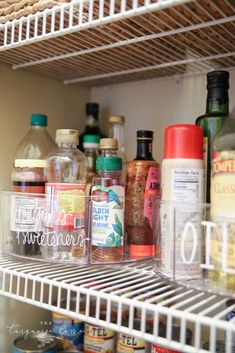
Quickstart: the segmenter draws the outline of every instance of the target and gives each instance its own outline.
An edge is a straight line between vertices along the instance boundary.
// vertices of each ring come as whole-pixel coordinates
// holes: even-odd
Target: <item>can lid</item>
[[[42,336],[41,334],[30,336],[32,337],[27,337],[27,339],[23,336],[21,336],[15,339],[14,343],[14,347],[18,352],[27,353],[39,353],[48,352],[49,349],[52,349],[57,347],[58,340],[54,337],[45,333],[44,332]],[[56,350],[54,351],[52,352],[56,352]]]
[[[177,125],[173,125],[169,126],[165,129],[164,148],[164,159],[178,159],[176,158],[185,159],[196,159],[203,160],[203,131],[201,127],[195,125],[189,124],[179,124]]]
[[[137,140],[141,139],[146,140],[146,139],[148,140],[152,140],[153,138],[153,133],[154,135],[153,131],[147,130],[138,130],[137,133]]]
[[[117,151],[118,147],[118,141],[116,139],[110,138],[103,138],[100,140],[99,149],[116,149]]]
[[[112,123],[116,123],[122,125],[125,123],[125,117],[120,115],[113,115],[109,117],[109,122]]]
[[[96,160],[96,170],[100,170],[117,171],[121,171],[122,169],[122,159],[118,157],[98,157]]]
[[[228,89],[229,89],[229,72],[224,70],[215,70],[207,73],[207,89],[215,88]]]
[[[65,142],[71,143],[78,144],[79,140],[78,135],[79,137],[79,132],[78,130],[68,129],[57,129],[56,132],[56,142]]]
[[[31,126],[47,126],[47,115],[43,114],[31,114],[30,123]]]

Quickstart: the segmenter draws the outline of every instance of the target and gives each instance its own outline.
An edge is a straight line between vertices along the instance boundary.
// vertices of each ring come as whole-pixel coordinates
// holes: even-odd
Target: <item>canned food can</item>
[[[59,343],[59,349],[64,351],[64,352],[73,350],[74,351],[83,350],[84,336],[84,322],[78,319],[74,319],[69,316],[53,312],[52,315],[52,334],[60,338]],[[72,311],[76,311],[76,297],[72,297],[70,303],[70,307]],[[61,308],[66,308],[66,300],[62,300],[61,304]],[[80,303],[81,309],[82,314],[85,307],[83,302]]]
[[[86,323],[85,326],[84,348],[84,353],[114,353],[115,351],[115,334],[113,330],[109,329],[99,326]]]
[[[178,351],[174,350],[164,347],[160,346],[157,344],[152,344],[151,353],[183,353],[182,351]],[[176,324],[173,324],[172,327],[172,340],[177,341],[179,342],[180,334],[180,325]],[[192,341],[192,331],[189,329],[187,329],[186,332],[186,344],[190,345]],[[159,330],[159,336],[162,337],[166,337],[166,328],[167,328],[165,324],[161,324]]]
[[[142,339],[143,338],[138,338],[132,335],[127,334],[119,333],[117,337],[117,353],[145,353],[149,352],[149,343]],[[134,329],[138,330],[140,329],[141,321],[140,319],[136,318],[134,321]],[[146,331],[150,333],[150,329],[151,325],[148,323],[147,324]],[[128,322],[126,322],[125,326],[128,326]]]
[[[59,350],[57,350],[58,344],[57,346],[58,341],[56,338],[50,335],[44,334],[43,335],[39,334],[40,335],[34,335],[26,338],[25,336],[21,336],[15,339],[14,343],[13,344],[13,353],[55,353]]]

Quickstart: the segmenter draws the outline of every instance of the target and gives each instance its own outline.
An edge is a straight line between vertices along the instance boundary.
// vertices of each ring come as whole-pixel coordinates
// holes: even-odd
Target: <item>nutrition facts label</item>
[[[199,202],[203,200],[203,191],[204,185],[203,180],[204,176],[203,175],[203,171],[199,169],[184,169],[178,168],[172,170],[173,176],[172,174],[172,178],[173,186],[172,184],[173,196],[173,201],[178,202]]]

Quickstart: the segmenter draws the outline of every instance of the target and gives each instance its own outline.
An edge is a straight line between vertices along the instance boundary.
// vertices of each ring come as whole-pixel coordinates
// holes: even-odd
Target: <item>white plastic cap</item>
[[[57,129],[56,132],[56,142],[64,142],[78,144],[79,142],[79,137],[78,139],[79,133],[79,131],[78,130],[68,129]]]

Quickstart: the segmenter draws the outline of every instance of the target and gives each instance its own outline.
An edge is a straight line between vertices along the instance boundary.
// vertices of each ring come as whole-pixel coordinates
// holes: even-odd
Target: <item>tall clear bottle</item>
[[[229,72],[221,70],[216,71],[212,71],[207,74],[207,88],[208,92],[207,94],[206,113],[203,115],[197,118],[196,123],[199,126],[203,129],[204,139],[204,160],[205,168],[206,202],[210,204],[210,177],[211,173],[212,153],[212,143],[215,136],[216,136],[223,125],[224,124],[229,113],[229,97],[228,93],[229,85]]]
[[[86,104],[86,117],[85,128],[84,132],[80,135],[79,142],[79,149],[84,152],[84,144],[83,146],[84,140],[84,136],[87,135],[96,135],[100,138],[104,138],[106,137],[104,133],[101,130],[99,126],[99,104],[90,102]]]
[[[124,234],[124,195],[125,197],[124,185],[121,178],[122,168],[122,159],[116,155],[117,147],[117,140],[108,138],[100,141],[101,156],[97,158],[96,165],[96,175],[94,179],[91,193],[92,199],[91,228],[92,256],[92,262],[98,263],[101,262],[117,262],[122,260],[123,256]]]
[[[152,196],[160,196],[160,171],[159,164],[154,159],[152,154],[153,132],[146,130],[137,131],[137,155],[134,161],[127,162],[126,189],[126,203],[125,222],[127,235],[130,246],[130,257],[145,257],[152,256],[155,250],[153,235],[153,207]]]
[[[125,180],[127,159],[125,153],[125,146],[124,131],[125,117],[120,115],[114,115],[109,117],[109,137],[112,138],[116,139],[118,142],[118,149],[117,154],[121,159],[122,157],[123,167],[122,173],[123,177],[123,180]]]
[[[66,261],[84,262],[87,248],[85,225],[86,202],[85,201],[88,164],[87,160],[84,154],[77,149],[78,139],[78,130],[60,129],[56,131],[56,139],[57,147],[47,157],[47,168],[46,173],[47,179],[46,190],[46,194],[48,217],[47,231],[45,235],[45,242],[47,251],[45,255],[49,258]]]
[[[21,255],[40,255],[40,247],[37,241],[40,237],[42,232],[42,225],[36,218],[40,211],[44,206],[44,198],[33,195],[32,198],[22,193],[33,194],[45,194],[45,171],[46,163],[44,159],[49,152],[55,147],[55,143],[46,130],[47,124],[47,116],[42,114],[32,114],[30,120],[31,128],[25,136],[20,142],[17,147],[14,160],[14,165],[11,176],[12,182],[12,190],[14,193],[11,199],[11,230],[14,232],[13,237],[13,251]]]

